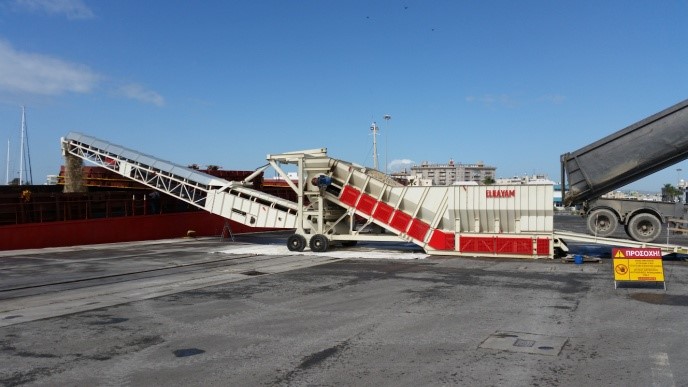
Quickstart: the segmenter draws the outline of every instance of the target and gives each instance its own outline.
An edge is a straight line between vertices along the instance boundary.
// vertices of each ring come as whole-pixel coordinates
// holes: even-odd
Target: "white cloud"
[[[145,103],[149,103],[158,106],[164,106],[165,102],[164,98],[159,94],[155,91],[149,90],[138,84],[132,83],[123,86],[118,89],[118,94],[127,98],[134,99]]]
[[[98,83],[100,76],[84,65],[68,62],[48,56],[21,52],[16,50],[6,41],[0,40],[0,90],[4,89],[13,92],[21,92],[46,95],[58,95],[66,92],[89,93]]]
[[[49,56],[18,51],[7,42],[0,38],[0,91],[6,91],[12,93],[24,93],[44,95],[58,95],[66,93],[91,93],[99,83],[102,77],[85,65],[69,62]],[[117,95],[158,106],[164,106],[165,100],[160,94],[135,83],[130,83],[120,87],[115,91]]]
[[[468,96],[465,98],[467,102],[471,103],[476,102],[481,103],[485,105],[492,106],[497,104],[511,108],[516,107],[520,104],[518,101],[512,97],[506,94],[496,95],[487,94],[482,96]]]
[[[407,159],[396,159],[391,161],[388,165],[388,169],[393,172],[396,172],[404,170],[410,170],[410,167],[416,164],[413,160]]]
[[[64,15],[69,19],[90,19],[95,17],[95,16],[92,10],[86,6],[82,0],[15,0],[15,4],[17,8],[27,10],[33,12],[40,12],[52,15]]]

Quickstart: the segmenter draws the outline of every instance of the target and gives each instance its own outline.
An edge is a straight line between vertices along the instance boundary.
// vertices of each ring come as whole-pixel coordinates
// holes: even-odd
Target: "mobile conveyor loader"
[[[566,245],[553,229],[553,185],[463,185],[441,186],[403,186],[379,171],[329,157],[325,148],[267,155],[267,164],[243,182],[231,182],[218,178],[79,133],[70,133],[61,140],[65,157],[78,157],[210,212],[243,224],[256,227],[296,229],[286,242],[290,251],[302,251],[308,246],[312,252],[324,252],[333,244],[352,245],[359,241],[405,241],[417,244],[430,254],[441,255],[531,258],[550,258],[567,251]],[[278,173],[298,195],[295,203],[245,186],[251,179],[270,166]],[[293,181],[285,170],[289,164],[297,168],[297,179]],[[573,239],[586,237],[574,234],[566,236]]]

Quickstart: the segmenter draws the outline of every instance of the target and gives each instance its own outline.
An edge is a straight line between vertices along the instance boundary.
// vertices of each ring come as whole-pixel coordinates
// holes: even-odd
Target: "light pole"
[[[685,197],[684,190],[681,186],[681,180],[680,176],[682,169],[680,168],[676,168],[677,174],[677,191],[679,194],[679,202],[684,203],[685,201]]]
[[[677,188],[680,188],[681,182],[680,178],[680,174],[682,170],[681,168],[678,168],[676,169],[677,173]]]
[[[388,162],[388,141],[387,134],[389,127],[388,121],[392,119],[391,115],[387,114],[383,117],[385,121],[385,174],[387,174]]]

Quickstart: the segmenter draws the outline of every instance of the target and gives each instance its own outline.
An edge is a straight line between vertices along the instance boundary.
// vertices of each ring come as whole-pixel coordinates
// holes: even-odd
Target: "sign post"
[[[661,282],[666,291],[666,285],[663,270],[661,250],[658,248],[613,248],[612,252],[615,286],[615,290],[620,282]]]

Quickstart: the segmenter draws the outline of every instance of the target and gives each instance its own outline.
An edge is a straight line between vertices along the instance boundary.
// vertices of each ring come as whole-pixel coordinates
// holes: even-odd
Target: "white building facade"
[[[432,185],[450,185],[456,182],[475,182],[480,183],[487,179],[495,180],[496,167],[486,165],[481,161],[474,164],[455,163],[452,159],[446,164],[431,164],[427,162],[423,162],[419,165],[415,165],[411,167],[411,173],[416,179],[424,181],[430,181]]]

